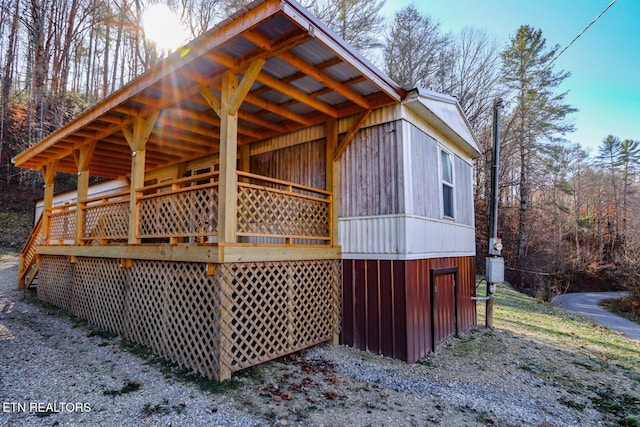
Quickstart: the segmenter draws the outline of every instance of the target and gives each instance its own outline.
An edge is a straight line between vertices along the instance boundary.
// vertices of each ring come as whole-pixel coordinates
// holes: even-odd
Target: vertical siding
[[[457,285],[456,281],[457,275],[457,268],[456,271],[448,272],[444,274],[437,274],[432,270],[433,274],[431,278],[431,292],[433,304],[432,315],[432,341],[432,349],[437,349],[439,345],[445,341],[450,337],[456,334],[458,328],[456,307],[457,303],[456,296]]]
[[[370,127],[360,130],[343,155],[340,161],[340,170],[339,215],[343,217],[398,214],[404,212],[404,205],[402,167],[402,129],[401,122],[397,121]]]
[[[326,164],[325,141],[323,139],[292,146],[252,156],[250,166],[251,172],[256,174],[322,189],[326,188]]]
[[[438,147],[435,140],[413,125],[410,125],[410,131],[413,191],[413,200],[414,212],[411,214],[432,218],[441,218],[440,208],[441,204],[440,199],[440,182],[438,170]]]
[[[407,362],[412,363],[425,356],[432,351],[431,342],[432,342],[431,331],[431,305],[429,271],[429,263],[422,260],[415,260],[413,261],[406,261],[406,272],[404,285],[406,289],[407,299]]]
[[[473,188],[472,167],[459,157],[455,156],[454,159],[456,206],[456,222],[468,225],[473,226],[474,222]]]
[[[343,260],[343,288],[341,342],[365,350],[404,360],[412,363],[432,352],[432,310],[430,273],[433,268],[458,267],[457,293],[453,294],[452,275],[443,275],[437,279],[446,292],[442,296],[439,323],[444,326],[438,330],[439,338],[449,337],[452,326],[451,319],[457,319],[457,328],[461,333],[476,324],[476,309],[471,297],[475,291],[475,257],[450,257],[446,258],[424,259],[406,261],[378,260]],[[453,311],[457,297],[457,313]]]
[[[405,263],[400,261],[356,260],[343,260],[343,278],[341,342],[357,348],[406,360],[407,356],[406,311],[407,298],[404,287]]]

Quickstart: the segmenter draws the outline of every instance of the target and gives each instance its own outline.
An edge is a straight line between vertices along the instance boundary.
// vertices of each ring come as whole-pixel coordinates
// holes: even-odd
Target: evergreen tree
[[[532,190],[532,179],[530,173],[541,144],[558,140],[560,136],[573,130],[573,125],[567,121],[568,115],[577,110],[564,102],[567,92],[555,93],[556,88],[571,74],[563,71],[556,73],[552,72],[551,63],[558,50],[558,46],[548,49],[542,31],[526,25],[519,28],[507,48],[502,54],[502,71],[503,81],[510,93],[514,107],[509,121],[503,134],[505,142],[513,144],[517,147],[519,172],[518,181],[519,209],[516,266],[522,267],[526,253],[528,234],[528,220],[529,206]]]

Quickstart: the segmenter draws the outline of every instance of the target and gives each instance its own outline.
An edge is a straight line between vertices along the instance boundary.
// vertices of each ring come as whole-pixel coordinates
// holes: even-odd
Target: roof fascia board
[[[399,102],[406,96],[406,91],[385,75],[376,67],[356,51],[348,48],[348,44],[330,29],[321,21],[294,0],[282,0],[283,4],[283,12],[300,26],[306,30],[315,38],[320,41],[328,47],[337,55],[345,61],[355,67],[360,71],[386,94]]]
[[[409,108],[426,119],[430,120],[432,125],[441,132],[466,151],[473,157],[479,157],[481,153],[477,139],[467,119],[458,102],[455,98],[439,93],[422,89],[414,89],[409,92],[407,97],[403,103]],[[442,118],[438,113],[434,111],[424,102],[425,98],[436,102],[448,104],[453,106],[469,134],[471,139],[463,136],[449,123]]]

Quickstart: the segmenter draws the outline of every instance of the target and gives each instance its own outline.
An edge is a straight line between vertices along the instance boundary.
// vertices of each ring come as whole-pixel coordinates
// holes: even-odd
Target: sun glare
[[[167,52],[172,51],[186,42],[186,34],[178,18],[172,10],[167,6],[163,4],[150,4],[142,14],[141,21],[145,36],[150,41],[154,43],[158,49]]]

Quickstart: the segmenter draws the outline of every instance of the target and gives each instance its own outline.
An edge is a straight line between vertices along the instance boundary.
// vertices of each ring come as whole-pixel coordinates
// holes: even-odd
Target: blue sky
[[[624,139],[640,140],[640,0],[618,0],[615,4],[594,24],[554,63],[554,71],[564,70],[572,73],[560,90],[568,90],[567,103],[580,110],[572,116],[576,131],[566,136],[569,141],[581,144],[585,149],[596,155],[599,144],[609,133]],[[438,20],[443,31],[455,33],[466,27],[484,29],[497,38],[503,48],[520,25],[528,24],[541,30],[549,46],[560,45],[561,49],[583,30],[612,0],[417,0],[413,4],[422,12]],[[404,0],[387,0],[383,11],[391,22],[394,12],[413,2]]]

